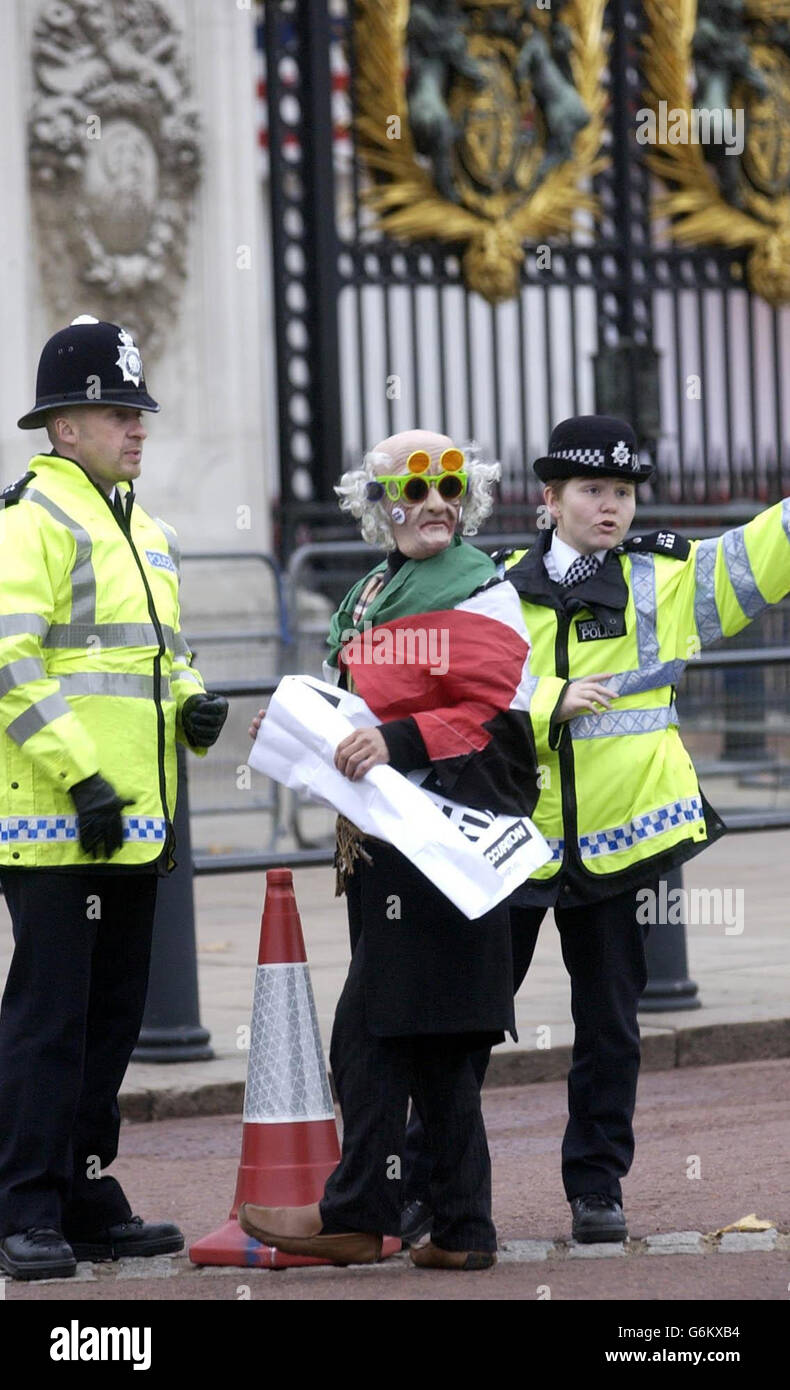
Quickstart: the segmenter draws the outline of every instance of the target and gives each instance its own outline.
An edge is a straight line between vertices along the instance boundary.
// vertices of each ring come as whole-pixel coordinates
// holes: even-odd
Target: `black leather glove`
[[[72,786],[69,790],[77,811],[79,838],[82,849],[94,858],[102,857],[108,859],[123,845],[122,809],[134,803],[119,797],[111,785],[99,774],[94,775]]]
[[[209,692],[189,696],[183,706],[181,712],[181,721],[184,732],[190,744],[195,747],[210,747],[215,743],[227,717],[229,705],[226,697]]]

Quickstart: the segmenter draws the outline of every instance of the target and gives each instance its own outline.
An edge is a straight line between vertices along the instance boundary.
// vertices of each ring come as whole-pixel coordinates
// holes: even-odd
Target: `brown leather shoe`
[[[478,1271],[491,1268],[497,1261],[496,1252],[468,1251],[447,1251],[430,1242],[417,1247],[410,1247],[409,1253],[412,1261],[417,1267],[466,1271]]]
[[[266,1208],[245,1203],[240,1206],[238,1215],[239,1223],[245,1232],[264,1244],[272,1246],[283,1252],[318,1257],[339,1265],[374,1263],[381,1258],[382,1234],[359,1232],[322,1234],[322,1223],[318,1203],[303,1207]]]

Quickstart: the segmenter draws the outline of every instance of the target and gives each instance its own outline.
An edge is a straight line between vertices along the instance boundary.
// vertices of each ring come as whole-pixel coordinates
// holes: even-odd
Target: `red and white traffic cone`
[[[302,931],[290,869],[268,870],[254,994],[241,1156],[234,1201],[228,1221],[218,1230],[196,1242],[188,1253],[195,1264],[279,1267],[327,1262],[313,1258],[284,1254],[247,1236],[238,1224],[237,1213],[242,1201],[264,1206],[298,1206],[312,1204],[321,1198],[326,1180],[340,1159],[335,1117],[324,1060]]]
[[[189,1260],[200,1265],[281,1267],[330,1263],[323,1259],[283,1253],[244,1234],[237,1220],[238,1207],[244,1202],[260,1206],[304,1206],[320,1201],[326,1181],[340,1160],[338,1137],[291,870],[283,868],[268,871],[253,1006],[241,1157],[233,1206],[227,1223],[190,1247]],[[400,1241],[385,1237],[383,1254],[399,1249]]]

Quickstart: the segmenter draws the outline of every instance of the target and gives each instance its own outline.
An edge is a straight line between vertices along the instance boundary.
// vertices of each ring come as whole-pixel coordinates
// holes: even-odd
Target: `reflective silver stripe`
[[[790,497],[785,497],[782,502],[782,526],[789,541],[790,539]]]
[[[173,668],[171,675],[172,681],[186,681],[194,684],[202,690],[203,686],[200,678],[188,668],[179,668]]]
[[[712,538],[700,542],[697,549],[695,561],[695,595],[694,606],[696,627],[703,647],[714,643],[724,637],[715,595],[715,568],[720,538]]]
[[[657,603],[654,556],[635,554],[631,557],[631,586],[634,598],[636,621],[636,634],[639,668],[614,675],[606,684],[620,695],[641,693],[677,683],[685,669],[686,661],[678,659],[664,663],[658,659],[660,651],[657,630]]]
[[[173,650],[175,659],[185,656],[191,657],[191,651],[182,634],[180,631],[174,635]]]
[[[622,825],[579,836],[579,847],[582,859],[592,859],[629,849],[639,843],[656,838],[683,826],[692,825],[704,819],[704,814],[700,798],[695,796],[681,799],[634,818]]]
[[[655,564],[653,555],[633,554],[631,558],[631,587],[634,599],[636,618],[636,633],[639,667],[641,671],[659,661],[659,647],[656,625],[657,610],[656,604]]]
[[[49,817],[36,816],[0,818],[0,843],[18,842],[77,841],[78,837],[77,817],[72,815]],[[134,816],[123,816],[123,841],[164,841],[166,833],[166,823],[163,818]]]
[[[747,617],[754,618],[769,605],[760,591],[753,573],[746,548],[743,526],[723,534],[722,545],[729,578],[737,600]]]
[[[636,694],[678,683],[685,669],[687,663],[682,658],[667,662],[658,662],[642,670],[630,670],[613,675],[606,684],[620,695]]]
[[[161,529],[167,541],[169,555],[176,567],[177,572],[180,574],[181,551],[177,536],[174,530],[160,518],[154,518],[156,523]]]
[[[154,699],[154,676],[108,672],[84,672],[58,676],[62,693],[67,696],[111,696]],[[170,687],[167,678],[161,678],[161,699],[170,699]]]
[[[0,616],[0,639],[11,636],[24,635],[45,636],[48,631],[48,625],[45,619],[39,615],[31,613],[15,613],[7,615]]]
[[[587,715],[578,717],[569,721],[572,738],[576,740],[626,735],[634,735],[657,732],[679,722],[674,705],[653,709],[610,710],[598,715]]]
[[[14,688],[29,681],[44,678],[46,674],[43,662],[35,658],[24,658],[7,664],[0,669],[0,696],[4,695]]]
[[[26,499],[39,505],[72,533],[76,544],[76,560],[71,572],[72,602],[71,617],[74,622],[90,622],[96,615],[96,581],[92,561],[92,541],[87,531],[64,512],[46,495],[34,489],[26,492]]]
[[[44,642],[45,647],[61,648],[132,647],[159,646],[158,640],[154,626],[148,623],[76,624],[53,624]],[[162,624],[162,631],[167,645],[172,651],[174,640],[174,629]]]
[[[305,1122],[332,1119],[334,1115],[309,971],[305,962],[257,965],[251,1027],[250,1057],[253,1063],[248,1069],[244,1106],[244,1119],[246,1123],[263,1124]]]
[[[70,709],[60,692],[55,692],[32,705],[8,725],[6,731],[9,737],[20,746],[41,729],[61,716],[71,714]]]

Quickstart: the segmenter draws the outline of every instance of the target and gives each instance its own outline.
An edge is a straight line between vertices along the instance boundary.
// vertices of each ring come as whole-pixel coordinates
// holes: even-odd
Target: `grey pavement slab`
[[[727,1232],[721,1236],[718,1249],[723,1253],[740,1253],[769,1250],[774,1249],[777,1243],[777,1232],[775,1228],[759,1232]]]
[[[692,1231],[684,1231],[651,1235],[646,1238],[647,1254],[697,1254],[704,1253],[703,1237],[700,1232]]]
[[[620,1257],[625,1256],[626,1252],[624,1243],[607,1242],[603,1243],[577,1244],[572,1244],[567,1252],[569,1258],[586,1258],[593,1259],[597,1258]]]
[[[555,1242],[530,1240],[510,1240],[500,1244],[498,1255],[498,1261],[503,1262],[513,1261],[524,1263],[542,1261],[556,1252]]]
[[[181,1272],[180,1263],[176,1256],[165,1256],[125,1258],[115,1263],[116,1278],[123,1279],[161,1279],[171,1277]]]

